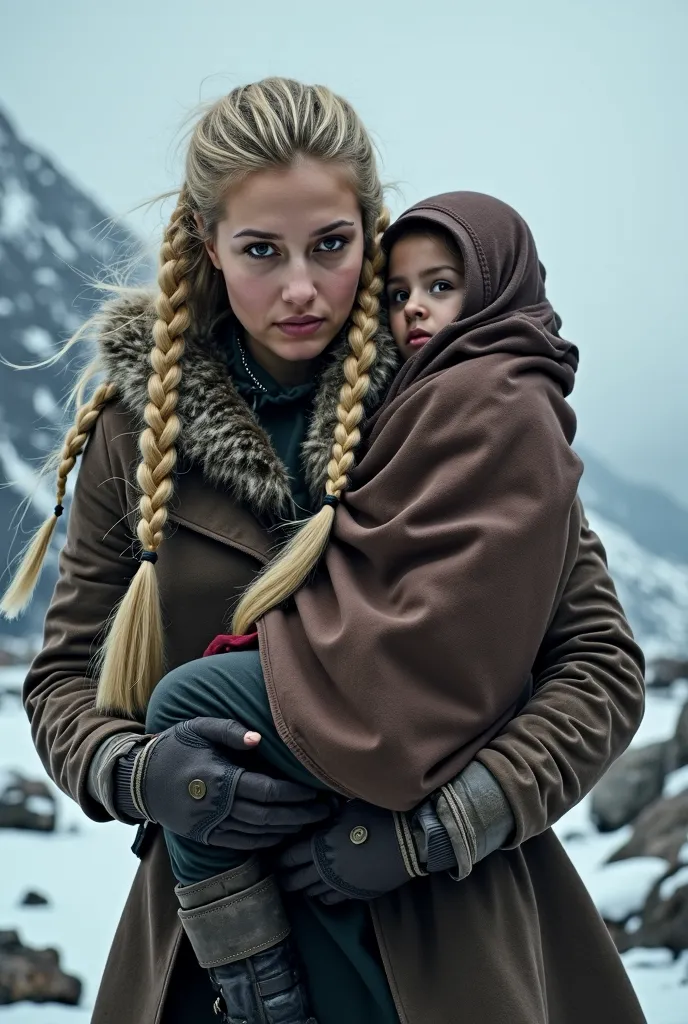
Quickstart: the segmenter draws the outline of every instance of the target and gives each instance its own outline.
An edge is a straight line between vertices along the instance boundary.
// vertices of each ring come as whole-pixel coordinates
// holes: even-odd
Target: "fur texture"
[[[208,482],[216,487],[229,489],[236,499],[248,505],[256,515],[290,516],[293,512],[287,471],[275,452],[268,437],[230,377],[224,348],[209,329],[186,335],[177,411],[182,425],[177,448],[182,459],[199,466]],[[97,339],[100,363],[107,379],[116,385],[119,398],[143,429],[145,408],[148,401],[147,384],[151,371],[149,356],[152,345],[152,329],[156,318],[153,293],[137,291],[107,302],[99,317]],[[346,328],[336,341],[320,382],[302,454],[309,488],[315,502],[323,494],[333,439],[339,390],[344,382],[343,364],[348,351]],[[371,383],[365,404],[370,413],[384,396],[399,366],[398,354],[386,324],[382,323],[377,338],[378,357],[371,371]]]

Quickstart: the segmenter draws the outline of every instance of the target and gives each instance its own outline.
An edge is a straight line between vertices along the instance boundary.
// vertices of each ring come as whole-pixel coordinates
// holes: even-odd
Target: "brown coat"
[[[521,848],[493,854],[459,885],[444,877],[417,880],[375,904],[373,912],[381,949],[402,1022],[409,1024],[546,1024],[640,1023],[643,1019],[614,949],[572,865],[548,826],[585,793],[632,738],[641,717],[643,701],[640,659],[609,580],[599,540],[583,526],[580,553],[538,663],[538,690],[520,720],[510,723],[480,756],[499,778],[514,808]],[[132,555],[132,503],[137,434],[144,405],[150,314],[138,307],[111,310],[104,347],[122,397],[101,415],[83,459],[70,513],[68,542],[61,556],[61,575],[46,623],[45,646],[32,667],[24,691],[35,744],[50,776],[96,821],[109,816],[87,793],[88,766],[99,744],[111,734],[143,727],[95,713],[91,658],[102,628],[137,565]],[[230,603],[266,559],[273,538],[257,515],[267,478],[275,487],[271,508],[284,496],[274,455],[264,444],[247,408],[233,392],[209,343],[191,345],[185,370],[189,391],[182,407],[186,440],[168,538],[161,547],[158,565],[166,625],[168,667],[199,657],[214,634],[225,631]],[[194,968],[183,951],[171,870],[160,833],[142,860],[117,931],[94,1013],[93,1024],[162,1024],[165,995],[181,964],[191,985]],[[338,380],[333,370],[319,395],[308,454],[313,486],[321,479]],[[393,369],[386,356],[370,400],[375,401]],[[240,460],[237,447],[242,438],[253,438],[252,463]]]

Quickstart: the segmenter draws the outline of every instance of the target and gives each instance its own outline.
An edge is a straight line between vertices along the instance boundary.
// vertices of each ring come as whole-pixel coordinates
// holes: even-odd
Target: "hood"
[[[578,362],[578,349],[559,335],[561,321],[547,300],[545,286],[546,271],[539,260],[533,236],[526,222],[513,208],[493,197],[475,192],[460,191],[435,196],[417,203],[402,214],[383,236],[383,246],[388,253],[395,242],[410,228],[439,227],[449,233],[463,256],[466,278],[465,298],[458,318],[441,331],[407,363],[396,384],[395,393],[417,380],[463,359],[499,352],[539,355],[552,360],[551,372],[559,380],[566,396],[572,390]]]

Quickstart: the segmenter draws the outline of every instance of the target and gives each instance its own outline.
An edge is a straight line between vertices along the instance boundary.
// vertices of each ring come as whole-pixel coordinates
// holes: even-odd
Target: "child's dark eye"
[[[264,259],[273,256],[276,252],[274,246],[267,242],[259,242],[251,245],[246,248],[245,251],[247,255],[254,259]]]
[[[348,244],[348,239],[337,236],[330,236],[321,240],[318,244],[315,249],[316,252],[320,252],[333,253],[342,251],[344,247]]]
[[[389,301],[393,304],[402,304],[408,302],[410,296],[408,291],[403,289],[394,289],[389,294]]]
[[[431,293],[436,293],[451,290],[453,290],[454,287],[450,281],[444,280],[439,280],[434,282],[430,290]]]

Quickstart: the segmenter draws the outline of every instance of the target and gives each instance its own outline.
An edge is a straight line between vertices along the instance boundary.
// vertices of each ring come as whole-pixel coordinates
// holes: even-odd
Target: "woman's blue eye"
[[[453,286],[450,281],[444,280],[435,281],[430,289],[431,293],[435,293],[449,290],[453,290]]]
[[[315,249],[316,252],[323,252],[332,253],[339,252],[348,244],[348,240],[340,237],[331,236],[323,239],[319,242]]]
[[[248,247],[245,251],[249,256],[255,259],[263,259],[268,257],[274,255],[275,251],[274,247],[269,242],[258,242]]]

